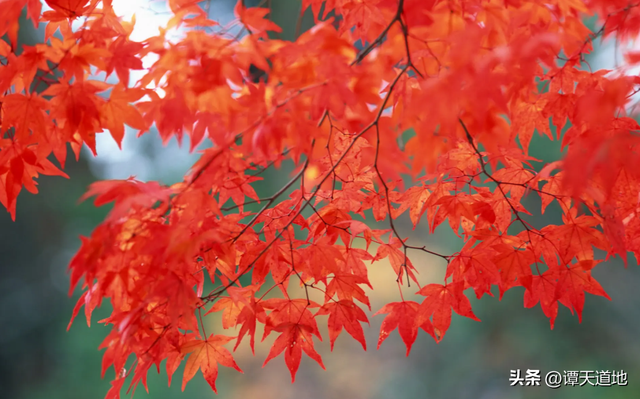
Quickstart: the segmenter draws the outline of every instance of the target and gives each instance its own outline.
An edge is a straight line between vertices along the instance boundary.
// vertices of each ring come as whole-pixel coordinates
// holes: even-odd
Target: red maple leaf
[[[395,302],[387,304],[373,315],[389,313],[382,322],[378,344],[378,350],[384,340],[386,340],[391,332],[397,328],[400,335],[407,348],[406,356],[408,356],[412,346],[416,339],[418,334],[418,329],[421,328],[428,333],[435,337],[435,333],[431,322],[428,318],[418,321],[418,310],[420,306],[417,302],[411,301],[404,301],[400,302]]]
[[[190,341],[181,346],[181,352],[184,354],[190,354],[185,366],[183,377],[182,389],[183,391],[187,383],[196,373],[200,369],[205,379],[216,393],[217,391],[215,383],[218,375],[218,364],[236,369],[238,371],[242,372],[235,362],[230,352],[222,346],[234,338],[224,336],[211,334],[207,339]]]
[[[329,314],[328,324],[330,341],[332,350],[336,340],[343,328],[355,339],[362,344],[364,350],[366,350],[366,343],[363,331],[360,322],[368,322],[366,315],[359,307],[350,300],[339,300],[341,301],[332,302],[325,304],[316,314],[315,316]]]
[[[444,285],[438,284],[429,284],[421,289],[418,293],[427,297],[421,304],[416,317],[416,324],[422,325],[432,317],[434,336],[438,342],[443,338],[451,323],[451,308],[460,315],[470,318],[477,321],[481,321],[473,313],[469,299],[463,294],[464,286],[463,282],[457,282]]]

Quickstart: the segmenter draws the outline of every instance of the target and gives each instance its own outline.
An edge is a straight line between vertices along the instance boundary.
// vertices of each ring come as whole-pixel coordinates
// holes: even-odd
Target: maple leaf
[[[378,247],[376,255],[373,261],[377,261],[381,259],[388,258],[395,274],[396,274],[400,280],[405,273],[407,273],[410,279],[417,282],[417,279],[414,272],[415,268],[411,262],[400,249],[388,244],[383,244]],[[393,245],[398,245],[394,243]]]
[[[312,245],[308,246],[303,252],[302,260],[303,258],[306,265],[305,269],[308,270],[309,275],[317,281],[326,281],[326,277],[330,274],[339,272],[339,261],[343,260],[342,254],[335,246],[327,245],[321,241],[328,241],[325,239],[323,240],[317,241]]]
[[[204,315],[214,312],[223,311],[222,321],[224,330],[238,325],[238,319],[243,309],[248,306],[251,306],[248,298],[254,299],[253,296],[256,287],[252,286],[242,288],[228,287],[229,297],[219,298],[214,304],[214,306]],[[236,347],[239,343],[244,333],[241,331],[237,340]]]
[[[624,226],[621,220],[615,216],[613,205],[610,203],[605,203],[602,208],[604,219],[604,232],[606,237],[608,238],[612,245],[612,252],[620,256],[622,259],[627,268],[627,257],[626,255],[627,251],[626,247]]]
[[[271,360],[284,351],[285,362],[291,374],[292,380],[292,384],[295,380],[295,376],[300,365],[302,350],[311,358],[317,362],[324,370],[325,368],[320,356],[315,350],[313,344],[312,330],[309,326],[291,323],[283,323],[278,326],[277,330],[282,333],[275,341],[263,365],[263,367]]]
[[[451,229],[457,234],[463,217],[470,221],[475,221],[475,215],[473,209],[473,199],[460,194],[455,196],[444,196],[438,199],[433,205],[440,207],[434,219],[431,229],[432,232],[435,231],[436,227],[448,218]]]
[[[72,133],[78,131],[83,140],[89,147],[96,156],[97,153],[96,148],[95,133],[100,130],[100,120],[99,105],[103,100],[95,94],[108,89],[108,85],[104,83],[95,81],[86,81],[73,83],[64,82],[52,85],[43,92],[42,95],[51,95],[55,97],[51,100],[52,109],[50,114],[57,119],[65,121],[64,128],[67,132]]]
[[[233,338],[225,336],[211,334],[207,339],[190,341],[181,346],[181,352],[184,354],[190,354],[185,366],[183,377],[182,389],[183,391],[188,381],[192,379],[196,372],[200,369],[205,379],[216,393],[217,391],[215,383],[218,375],[218,364],[235,369],[240,372],[242,371],[235,362],[230,352],[222,346],[232,340]]]
[[[68,18],[76,18],[82,16],[84,11],[86,11],[86,6],[89,0],[45,0],[48,5],[53,9]]]
[[[517,101],[514,106],[515,109],[512,114],[513,120],[511,126],[513,139],[517,133],[519,136],[521,144],[526,154],[535,128],[540,134],[544,134],[548,137],[552,139],[548,119],[543,116],[542,112],[548,100],[543,99],[539,99],[534,102]]]
[[[434,330],[434,338],[438,341],[442,340],[451,323],[451,308],[460,315],[470,318],[477,321],[481,321],[473,313],[469,299],[463,294],[464,286],[463,282],[456,282],[443,285],[439,284],[429,284],[421,289],[418,294],[426,296],[426,298],[419,307],[416,318],[416,324],[423,325],[431,316]]]
[[[332,278],[330,283],[327,286],[325,293],[327,299],[332,297],[335,293],[340,300],[344,300],[351,301],[355,298],[370,308],[370,303],[368,298],[359,284],[367,284],[371,288],[370,284],[366,278],[362,276],[347,274],[337,274]]]
[[[406,191],[403,195],[401,203],[401,207],[397,210],[396,215],[403,213],[408,207],[410,210],[410,218],[415,228],[421,218],[426,210],[425,205],[431,194],[429,190],[424,187],[418,186],[413,186]]]
[[[506,244],[502,244],[495,247],[498,251],[493,261],[500,271],[501,282],[500,289],[500,299],[506,290],[516,285],[521,278],[533,275],[531,269],[531,265],[536,264],[537,260],[536,253],[530,248],[512,247]]]
[[[545,272],[541,275],[526,276],[522,278],[522,286],[530,287],[525,291],[524,300],[524,306],[530,308],[535,306],[539,302],[544,313],[549,318],[551,330],[553,329],[558,312],[558,303],[556,295],[556,289],[557,283],[555,270],[551,269]]]
[[[40,136],[45,134],[46,130],[46,114],[47,102],[42,98],[33,92],[30,96],[19,94],[10,94],[4,97],[2,101],[2,126],[6,131],[11,127],[15,127],[16,137],[26,140],[32,132]]]
[[[266,323],[266,318],[267,318],[265,310],[260,303],[257,303],[254,297],[250,305],[243,307],[237,317],[237,323],[242,325],[239,332],[237,342],[234,350],[236,349],[246,334],[248,334],[250,338],[250,347],[255,355],[255,333],[257,322]]]
[[[266,308],[273,308],[272,312],[268,315],[262,341],[273,331],[282,333],[275,341],[265,361],[263,366],[284,351],[285,362],[291,374],[293,383],[301,360],[302,350],[324,369],[320,355],[314,350],[313,335],[322,339],[314,317],[308,309],[320,306],[316,303],[302,299],[291,300],[274,298],[264,301],[262,306]]]
[[[257,8],[259,7],[246,8],[243,1],[239,0],[234,9],[235,16],[250,29],[252,33],[260,34],[267,31],[283,32],[281,28],[271,21],[264,17],[271,11],[267,8]]]
[[[0,156],[0,201],[7,209],[15,221],[16,204],[16,200],[23,186],[32,193],[37,193],[38,191],[33,179],[40,173],[48,175],[57,175],[69,178],[68,176],[57,168],[48,160],[39,156],[44,147],[33,145],[30,147],[23,147],[14,140],[9,146],[5,147]]]
[[[41,10],[41,2],[32,0],[28,1],[22,0],[15,0],[13,1],[3,1],[0,5],[0,15],[2,15],[2,19],[0,25],[0,35],[4,36],[7,33],[12,47],[13,48],[17,48],[19,24],[20,16],[24,7],[28,4],[29,12],[28,16],[32,19],[33,23],[36,24]]]
[[[80,199],[80,202],[90,197],[95,196],[94,205],[99,206],[114,201],[115,205],[112,210],[109,218],[112,220],[117,220],[127,213],[131,207],[152,205],[159,201],[164,202],[168,201],[169,197],[173,191],[169,188],[163,187],[159,184],[155,182],[144,183],[136,180],[133,177],[126,180],[120,180],[104,181],[93,183],[88,190]]]
[[[325,304],[316,314],[316,316],[329,314],[329,322],[328,320],[330,342],[332,351],[336,340],[343,328],[355,339],[362,344],[364,350],[366,350],[366,343],[363,330],[359,322],[369,322],[364,312],[350,300],[338,300],[340,301]]]
[[[107,393],[105,397],[105,399],[119,399],[120,397],[120,392],[123,386],[126,379],[125,377],[121,377],[111,381],[111,386],[112,386]]]
[[[400,335],[407,348],[406,356],[408,356],[412,346],[416,339],[418,334],[418,329],[421,328],[435,338],[435,333],[430,320],[427,319],[421,320],[419,324],[417,318],[420,305],[416,302],[412,301],[403,301],[385,304],[374,316],[380,314],[388,314],[382,322],[377,348],[379,349],[381,345],[388,337],[391,332],[397,328]]]
[[[129,104],[138,100],[144,95],[144,91],[132,89],[125,90],[120,84],[112,89],[109,100],[103,104],[101,111],[101,115],[103,126],[109,130],[112,136],[120,149],[124,133],[124,124],[138,130],[144,130],[146,125],[142,116],[138,110]]]
[[[595,295],[599,295],[611,300],[599,283],[591,276],[591,269],[599,263],[599,261],[589,260],[580,261],[567,267],[562,267],[554,269],[558,277],[558,282],[556,286],[555,298],[572,311],[575,310],[581,323],[585,297],[585,291]]]
[[[447,268],[445,279],[451,277],[454,282],[463,280],[465,283],[464,287],[472,287],[474,290],[479,300],[485,293],[491,295],[491,286],[501,284],[500,275],[497,265],[491,260],[494,250],[485,246],[478,246],[472,249],[471,248],[472,241],[469,241],[465,247],[458,255],[451,259]]]
[[[110,60],[105,66],[105,70],[107,74],[111,74],[115,70],[119,80],[123,85],[127,86],[129,83],[130,70],[143,70],[143,64],[141,59],[137,57],[143,48],[143,44],[128,40],[121,36],[111,43],[109,47],[109,52],[111,56]],[[136,128],[140,130],[142,128]]]
[[[574,214],[563,216],[564,221],[564,225],[558,226],[547,226],[542,229],[547,239],[543,240],[539,240],[538,246],[544,248],[542,252],[544,258],[548,265],[554,265],[558,262],[555,260],[556,254],[560,256],[560,262],[567,265],[574,256],[582,260],[589,259],[593,259],[594,255],[593,247],[601,249],[606,249],[606,242],[605,238],[601,232],[594,228],[599,224],[597,219],[593,217],[584,215],[578,216]],[[556,241],[551,249],[549,240]]]

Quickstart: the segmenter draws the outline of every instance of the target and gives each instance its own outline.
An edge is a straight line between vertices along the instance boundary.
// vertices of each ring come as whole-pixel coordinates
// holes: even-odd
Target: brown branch
[[[402,23],[401,19],[404,5],[404,0],[399,0],[397,10],[395,15],[386,27],[375,40],[362,50],[360,54],[356,58],[350,65],[351,66],[355,65],[359,63],[376,47],[383,41],[388,32],[395,23],[396,22]]]
[[[255,264],[284,233],[293,223],[298,216],[307,208],[319,191],[323,184],[341,163],[359,139],[367,132],[377,124],[395,87],[400,79],[407,71],[409,66],[405,65],[389,86],[389,90],[386,95],[374,120],[355,135],[350,143],[331,169],[327,172],[317,185],[316,189],[282,229],[256,256],[232,281],[218,290],[202,298],[207,301],[215,300],[217,298],[230,287],[237,283],[241,276],[248,272]]]

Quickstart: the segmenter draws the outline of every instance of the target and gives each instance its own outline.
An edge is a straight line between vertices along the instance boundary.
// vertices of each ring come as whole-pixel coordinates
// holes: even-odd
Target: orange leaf
[[[184,391],[187,382],[192,379],[196,372],[200,369],[205,379],[216,393],[218,391],[215,384],[218,373],[218,364],[235,369],[240,372],[242,371],[235,362],[231,354],[223,345],[234,339],[226,336],[211,334],[207,339],[190,341],[182,345],[180,349],[183,354],[191,354],[186,363],[183,376],[182,390]]]

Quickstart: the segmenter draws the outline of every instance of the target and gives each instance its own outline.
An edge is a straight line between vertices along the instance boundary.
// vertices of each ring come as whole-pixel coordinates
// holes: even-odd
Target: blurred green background
[[[244,374],[222,368],[217,384],[220,398],[426,398],[581,398],[640,398],[640,295],[640,271],[632,258],[626,271],[618,258],[600,266],[593,272],[613,301],[587,295],[582,324],[562,306],[553,331],[539,307],[523,309],[523,289],[511,289],[500,302],[496,297],[470,298],[480,323],[454,315],[451,328],[440,345],[421,332],[408,359],[397,331],[376,351],[378,333],[383,316],[370,317],[371,326],[366,329],[368,352],[343,332],[330,354],[326,328],[321,329],[325,341],[317,345],[327,369],[323,371],[316,363],[304,357],[294,385],[281,357],[261,369],[270,343],[258,344],[255,358],[243,344],[235,357]],[[109,369],[104,380],[100,377],[101,353],[96,349],[109,330],[96,322],[108,314],[108,303],[94,313],[92,328],[88,328],[81,313],[69,333],[65,330],[79,291],[69,299],[66,266],[80,244],[78,234],[88,235],[107,213],[107,208],[95,208],[91,202],[76,203],[90,182],[106,178],[125,178],[133,174],[142,180],[157,179],[169,184],[178,180],[197,155],[188,153],[188,143],[179,148],[174,141],[164,148],[154,131],[137,140],[129,131],[122,152],[116,152],[110,138],[99,141],[97,161],[85,151],[78,163],[70,155],[66,170],[72,179],[40,177],[38,195],[23,194],[19,197],[16,223],[4,211],[0,212],[0,398],[14,399],[73,399],[104,398],[114,371]],[[512,369],[540,369],[543,376],[549,371],[622,370],[628,374],[628,387],[561,387],[555,391],[546,387],[510,387],[509,376]],[[174,384],[168,389],[166,373],[149,372],[149,395],[139,386],[134,398],[209,398],[215,395],[199,374],[180,393],[181,367],[174,377]],[[444,226],[438,234],[430,235],[425,227],[412,231],[407,217],[400,222],[401,230],[415,243],[423,243],[446,254],[460,249],[460,241]],[[376,295],[371,301],[374,313],[386,302],[398,300],[394,278],[381,263],[370,268]],[[291,38],[300,9],[298,0],[272,0],[273,19],[284,28],[283,38]],[[413,261],[423,277],[441,280],[445,265],[437,259],[414,257]],[[535,135],[531,148],[532,155],[543,160],[556,160],[560,151],[546,140]],[[277,190],[288,174],[271,172],[257,188],[259,196],[267,197]],[[588,59],[593,67],[612,66],[613,50],[601,49]],[[557,207],[542,216],[535,212],[529,220],[537,226],[561,222]],[[34,31],[31,24],[23,24],[20,41],[31,45],[42,38],[42,30]],[[220,19],[229,19],[234,1],[217,1]],[[539,198],[527,198],[527,209],[540,209]],[[313,19],[306,14],[301,29],[308,29]],[[138,16],[138,24],[146,23]]]

